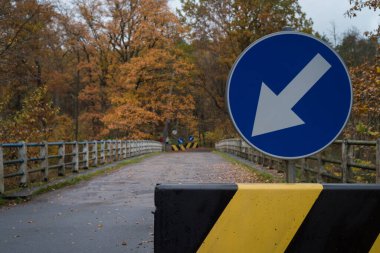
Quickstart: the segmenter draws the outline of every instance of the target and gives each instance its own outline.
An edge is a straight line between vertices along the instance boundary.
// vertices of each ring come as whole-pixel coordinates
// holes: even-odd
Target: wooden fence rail
[[[380,183],[380,138],[376,141],[344,140],[336,140],[327,150],[306,158],[294,160],[284,160],[268,156],[257,150],[252,148],[244,141],[240,139],[226,139],[215,144],[215,148],[220,151],[233,154],[261,165],[276,169],[287,173],[287,182],[294,182],[298,181],[303,182],[334,182],[353,183],[360,182],[375,183]]]
[[[153,152],[160,152],[163,148],[161,143],[156,141],[142,140],[103,140],[101,141],[61,142],[25,143],[26,142],[12,143],[4,143],[0,144],[0,193],[4,193],[6,186],[6,180],[13,178],[19,178],[19,186],[25,186],[29,184],[31,175],[37,173],[41,173],[43,180],[47,181],[52,170],[57,170],[57,176],[64,176],[69,168],[71,173],[77,173],[81,169],[86,169],[120,160]]]

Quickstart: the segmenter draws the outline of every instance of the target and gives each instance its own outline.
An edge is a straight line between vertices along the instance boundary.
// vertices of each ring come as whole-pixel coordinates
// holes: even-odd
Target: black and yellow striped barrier
[[[179,147],[176,145],[171,145],[172,149],[172,151],[179,151]]]
[[[170,185],[157,185],[155,192],[155,200],[156,210],[155,214],[154,243],[155,253],[188,252],[214,252],[218,253],[263,252],[365,252],[376,253],[380,252],[380,185],[288,184],[228,184],[184,185],[168,184]]]
[[[194,149],[198,147],[198,146],[197,142],[191,142],[191,143],[175,145],[171,145],[172,149],[172,151],[186,151],[188,149]]]
[[[186,144],[186,149],[192,149],[197,148],[198,144],[197,142],[191,142]]]

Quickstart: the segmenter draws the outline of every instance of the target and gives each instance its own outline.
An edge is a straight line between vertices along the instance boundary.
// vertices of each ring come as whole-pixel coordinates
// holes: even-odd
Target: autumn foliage
[[[213,142],[221,138],[237,136],[230,122],[225,104],[225,86],[229,70],[236,58],[250,43],[267,34],[281,30],[286,26],[308,33],[313,33],[311,20],[306,17],[297,0],[244,1],[236,0],[181,0],[182,8],[176,13],[170,10],[166,0],[72,0],[69,5],[66,1],[10,0],[0,0],[0,142],[115,138],[124,139],[163,139],[167,134],[173,139],[180,136],[194,135],[202,142]],[[377,138],[380,132],[379,89],[379,61],[365,58],[359,65],[349,66],[355,94],[354,112],[345,136],[363,138]],[[377,1],[353,1],[349,15],[353,16],[362,8],[378,8]],[[177,136],[169,135],[175,128],[178,132]]]

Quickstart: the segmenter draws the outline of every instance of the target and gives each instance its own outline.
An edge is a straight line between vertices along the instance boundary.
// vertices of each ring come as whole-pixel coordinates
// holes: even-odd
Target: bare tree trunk
[[[75,81],[74,108],[74,112],[75,130],[75,141],[78,141],[79,127],[79,100],[80,82],[80,71],[78,67],[80,62],[80,58],[79,51],[77,51],[77,64],[78,62],[76,74]]]
[[[166,140],[168,136],[168,131],[170,120],[171,119],[166,119],[164,128],[163,133],[163,143],[165,146],[166,148]],[[174,83],[172,83],[170,87],[169,93],[170,97],[172,95]]]

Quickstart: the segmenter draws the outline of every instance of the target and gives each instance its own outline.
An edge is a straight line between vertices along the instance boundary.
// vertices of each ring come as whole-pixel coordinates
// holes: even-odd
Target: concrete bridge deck
[[[153,252],[153,220],[154,204],[153,196],[156,183],[205,183],[256,182],[260,181],[259,177],[254,173],[232,164],[216,154],[208,152],[193,152],[189,153],[165,153],[145,159],[140,163],[131,165],[105,176],[98,177],[90,181],[41,195],[31,201],[12,207],[4,207],[0,209],[0,252],[4,253],[27,252],[33,253],[54,252],[105,252],[109,253],[118,252]]]

